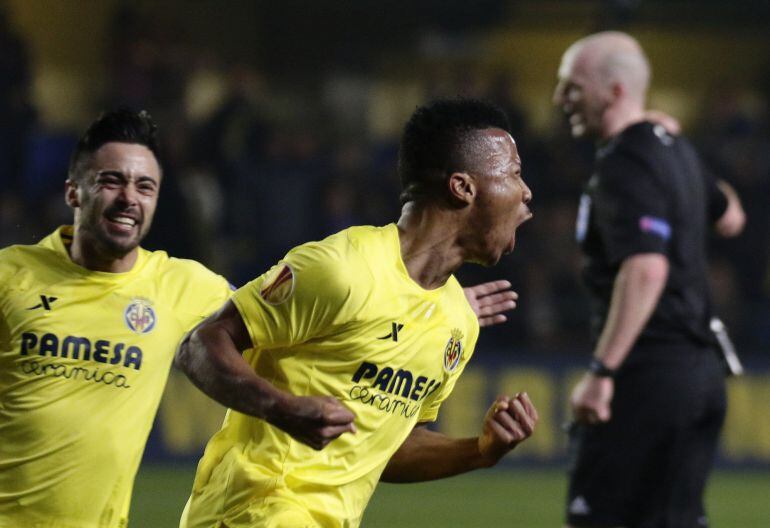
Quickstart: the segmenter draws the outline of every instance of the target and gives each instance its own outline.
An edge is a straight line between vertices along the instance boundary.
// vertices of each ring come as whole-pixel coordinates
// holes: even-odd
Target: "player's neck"
[[[398,223],[401,256],[410,277],[425,289],[433,289],[443,286],[449,278],[463,263],[463,253],[457,242],[458,229],[453,228],[454,222],[438,208],[418,207],[409,202],[403,208]]]
[[[66,247],[72,261],[82,267],[92,271],[106,272],[111,273],[124,273],[130,271],[136,262],[138,254],[138,247],[126,254],[118,257],[109,255],[99,249],[97,241],[90,240],[90,236],[76,229],[73,238],[72,244]]]
[[[608,109],[603,118],[603,139],[607,140],[617,135],[630,126],[636,123],[643,121],[645,117],[643,107],[635,105],[622,105],[615,108]]]

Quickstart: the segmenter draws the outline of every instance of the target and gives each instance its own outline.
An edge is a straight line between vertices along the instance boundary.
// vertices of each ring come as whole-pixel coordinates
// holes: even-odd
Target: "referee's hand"
[[[574,388],[570,399],[575,421],[584,424],[595,424],[609,421],[611,417],[610,405],[614,392],[614,382],[612,378],[596,376],[589,372],[585,374]]]

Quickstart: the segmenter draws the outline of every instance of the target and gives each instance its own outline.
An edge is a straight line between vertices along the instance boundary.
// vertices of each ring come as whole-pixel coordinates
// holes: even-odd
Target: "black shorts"
[[[567,505],[567,521],[574,526],[645,528],[701,528],[708,525],[702,501],[706,480],[711,469],[726,408],[724,372],[715,350],[685,346],[633,350],[616,378],[611,420],[605,424],[573,427],[570,441],[570,478]]]

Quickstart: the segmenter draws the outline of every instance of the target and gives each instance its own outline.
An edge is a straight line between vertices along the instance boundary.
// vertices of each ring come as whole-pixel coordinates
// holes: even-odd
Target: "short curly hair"
[[[490,103],[474,99],[457,98],[455,99],[437,100],[416,109],[406,125],[401,140],[398,171],[402,188],[400,199],[402,204],[413,201],[439,200],[446,196],[445,183],[448,176],[455,172],[473,169],[477,162],[474,140],[478,131],[493,128],[510,131],[509,119],[500,108]]]

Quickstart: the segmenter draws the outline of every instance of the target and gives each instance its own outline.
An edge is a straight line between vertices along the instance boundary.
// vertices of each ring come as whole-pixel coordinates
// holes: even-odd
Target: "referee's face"
[[[573,137],[590,137],[596,138],[604,136],[604,115],[611,101],[610,90],[595,72],[591,57],[587,51],[571,48],[564,54],[558,73],[558,83],[553,96],[553,103],[563,111],[568,119]]]
[[[84,241],[92,246],[92,251],[96,251],[106,258],[120,258],[134,250],[149,231],[157,204],[160,181],[160,167],[153,153],[146,146],[130,143],[111,142],[105,144],[93,153],[82,177],[76,182],[68,181],[68,202],[75,210],[75,228]]]

